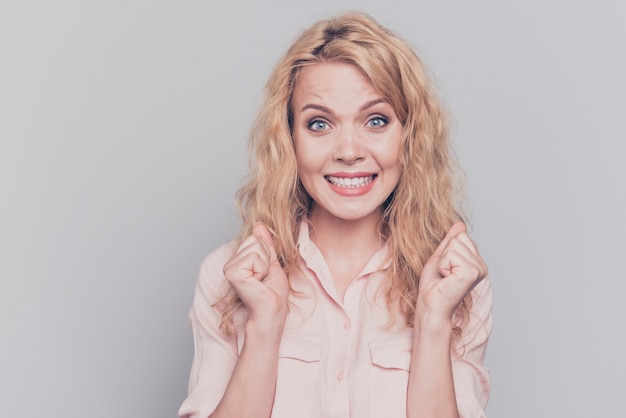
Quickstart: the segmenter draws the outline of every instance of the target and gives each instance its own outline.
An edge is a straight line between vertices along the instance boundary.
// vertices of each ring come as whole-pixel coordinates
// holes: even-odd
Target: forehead
[[[346,63],[319,63],[304,67],[299,71],[294,88],[293,97],[294,110],[298,111],[308,103],[322,103],[326,106],[336,107],[348,109],[369,101],[382,98],[370,82],[356,66]]]

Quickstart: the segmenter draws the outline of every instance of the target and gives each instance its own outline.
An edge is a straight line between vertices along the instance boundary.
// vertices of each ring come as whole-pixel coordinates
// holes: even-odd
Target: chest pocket
[[[297,360],[308,363],[319,362],[321,358],[321,340],[312,338],[306,338],[288,335],[284,335],[279,348],[279,358],[285,358]]]
[[[283,336],[279,348],[277,379],[272,417],[301,417],[305,418],[318,416],[314,412],[318,407],[320,396],[319,387],[320,381],[319,376],[322,351],[321,339],[290,335],[287,331]]]
[[[392,369],[403,370],[408,372],[410,368],[411,356],[411,346],[401,345],[386,345],[370,344],[370,354],[372,365],[384,369]]]
[[[384,369],[392,369],[409,371],[412,352],[412,336],[407,334],[399,336],[389,341],[371,342],[369,344],[371,362],[373,366]]]
[[[370,409],[372,418],[406,418],[406,397],[412,350],[412,333],[403,333],[382,341],[370,341],[369,350],[371,363],[370,370]]]

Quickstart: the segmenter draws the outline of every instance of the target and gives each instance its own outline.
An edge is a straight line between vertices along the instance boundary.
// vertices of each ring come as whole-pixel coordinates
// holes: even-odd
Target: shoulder
[[[204,272],[212,275],[217,272],[222,273],[223,268],[226,263],[232,256],[235,252],[237,248],[237,240],[232,240],[221,245],[209,253],[204,259],[201,264],[200,273]]]
[[[200,266],[196,286],[196,292],[203,294],[205,299],[212,300],[213,303],[217,298],[223,294],[225,283],[225,279],[223,271],[225,263],[232,257],[237,247],[237,240],[232,240],[216,248],[205,257]]]

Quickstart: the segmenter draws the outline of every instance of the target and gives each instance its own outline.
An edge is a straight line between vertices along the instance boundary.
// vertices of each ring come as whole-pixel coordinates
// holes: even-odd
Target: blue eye
[[[314,119],[316,120],[313,120],[307,125],[308,129],[315,131],[322,131],[328,129],[329,127],[328,123],[323,120],[318,119]]]
[[[367,126],[373,128],[379,128],[384,126],[388,123],[388,119],[382,116],[377,116],[372,118],[367,122]]]

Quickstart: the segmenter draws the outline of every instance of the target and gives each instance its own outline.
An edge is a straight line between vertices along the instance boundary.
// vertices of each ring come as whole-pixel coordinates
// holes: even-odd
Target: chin
[[[351,222],[363,220],[368,219],[376,219],[376,221],[380,220],[383,214],[383,210],[382,206],[381,206],[370,209],[372,210],[363,210],[363,206],[356,210],[345,209],[339,210],[331,210],[330,213],[333,217],[344,221]]]

